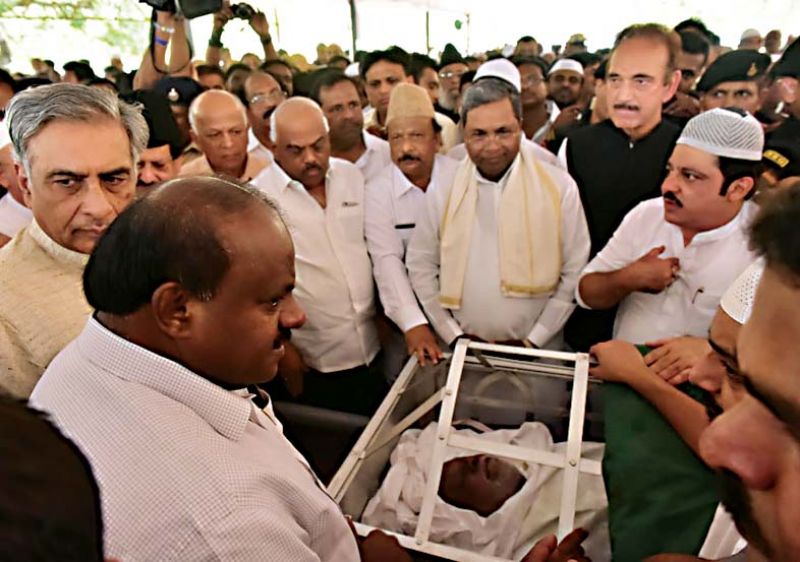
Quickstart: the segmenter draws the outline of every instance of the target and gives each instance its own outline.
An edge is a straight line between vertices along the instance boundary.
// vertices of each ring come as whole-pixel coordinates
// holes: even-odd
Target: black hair
[[[79,448],[56,428],[43,413],[28,407],[22,402],[0,394],[0,525],[1,559],[6,560],[57,560],[69,562],[101,562],[103,558],[103,523],[99,490],[94,478],[91,465]]]
[[[750,229],[750,246],[754,251],[765,259],[769,267],[788,272],[795,277],[800,277],[800,230],[798,226],[800,222],[800,180],[785,188],[779,190],[768,198],[753,222]]]
[[[253,73],[253,69],[242,63],[234,63],[225,71],[225,86],[228,87],[228,81],[233,74],[238,71],[246,72],[248,76]],[[248,107],[248,102],[244,87],[246,79],[240,83],[238,87],[231,89],[230,92],[239,98],[246,107]]]
[[[764,166],[761,161],[755,161],[731,158],[727,157],[718,157],[718,166],[723,176],[723,182],[720,195],[726,195],[731,184],[739,179],[748,177],[753,179],[754,185],[744,199],[750,199],[755,193],[755,182],[764,170]]]
[[[710,48],[710,44],[706,37],[694,31],[688,30],[679,32],[681,43],[681,47],[684,52],[695,55],[699,54],[703,55],[703,64],[707,63]]]
[[[231,64],[225,72],[224,75],[225,80],[227,81],[233,73],[240,70],[242,71],[246,71],[248,74],[252,72],[252,68],[245,64],[241,63],[235,63]]]
[[[437,71],[437,62],[429,56],[417,53],[412,53],[409,58],[409,62],[407,66],[407,71],[408,75],[412,76],[416,84],[419,84],[423,73],[427,68]]]
[[[358,93],[358,87],[353,79],[345,75],[341,70],[334,68],[327,68],[320,71],[314,80],[310,92],[310,96],[315,102],[321,106],[320,93],[323,88],[330,88],[336,85],[345,82],[352,83]]]
[[[476,71],[467,71],[461,75],[459,83],[459,91],[463,90],[463,87],[467,84],[473,82],[475,77],[477,73]]]
[[[89,304],[98,311],[120,316],[131,314],[148,304],[157,288],[170,281],[180,283],[185,290],[201,300],[211,300],[230,267],[230,257],[217,236],[219,224],[258,203],[274,210],[274,205],[258,190],[232,179],[213,177],[193,177],[172,180],[157,191],[132,203],[115,219],[100,239],[90,257],[83,275],[84,292]]]
[[[675,31],[679,33],[684,31],[691,30],[698,31],[709,40],[711,39],[711,32],[703,21],[698,18],[688,18],[678,23],[674,28]]]
[[[527,35],[520,37],[517,41],[517,43],[524,42],[536,42],[535,38],[529,35]]]
[[[8,85],[12,90],[15,94],[17,91],[17,81],[13,77],[6,69],[0,68],[0,83]]]
[[[572,53],[568,58],[574,60],[578,62],[585,68],[595,64],[599,64],[603,60],[602,56],[595,53],[590,52]]]
[[[549,64],[543,59],[539,57],[519,55],[515,55],[509,60],[517,67],[527,64],[531,64],[539,67],[542,73],[542,77],[546,79],[549,66]]]
[[[351,62],[346,56],[342,55],[333,55],[329,60],[327,65],[331,65],[337,62],[343,62],[347,63],[348,66]]]
[[[380,51],[373,51],[365,55],[360,65],[360,76],[365,79],[367,71],[375,64],[381,61],[393,63],[402,66],[405,74],[408,75],[408,67],[409,58],[406,52],[396,47]]]
[[[73,72],[80,82],[85,83],[92,79],[96,78],[96,76],[90,65],[82,61],[71,61],[64,64],[63,68],[65,72],[69,71]]]
[[[270,59],[265,61],[261,64],[259,68],[264,71],[269,72],[269,68],[277,64],[285,67],[290,70],[294,75],[295,69],[288,63],[281,59],[277,58],[275,59]]]
[[[92,86],[109,86],[114,89],[118,94],[119,88],[116,83],[110,80],[103,78],[96,77],[87,81],[85,85]]]
[[[218,65],[200,64],[195,69],[197,73],[198,77],[200,77],[214,74],[219,76],[225,80],[225,73]]]

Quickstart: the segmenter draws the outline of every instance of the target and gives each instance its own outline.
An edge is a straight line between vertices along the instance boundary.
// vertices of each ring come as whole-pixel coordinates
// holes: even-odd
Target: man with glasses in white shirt
[[[282,90],[276,79],[271,75],[262,71],[255,71],[248,76],[244,84],[245,102],[250,129],[248,137],[248,149],[249,155],[258,157],[269,163],[273,162],[272,147],[270,136],[270,115],[285,98]]]

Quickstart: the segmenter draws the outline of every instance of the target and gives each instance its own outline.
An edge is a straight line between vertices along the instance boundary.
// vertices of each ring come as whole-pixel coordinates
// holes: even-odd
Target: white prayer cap
[[[4,148],[12,143],[11,139],[6,123],[0,121],[0,149]]]
[[[761,35],[759,31],[753,28],[749,28],[744,31],[741,36],[740,40],[745,40],[755,38],[761,38]]]
[[[582,76],[584,72],[583,66],[577,60],[566,58],[562,58],[553,63],[548,72],[548,77],[559,71],[569,71],[574,72]]]
[[[358,62],[353,62],[347,66],[344,72],[345,75],[352,78],[358,78],[360,70],[360,66]]]
[[[693,147],[708,153],[721,157],[754,161],[760,161],[762,157],[764,144],[764,135],[762,126],[753,116],[746,112],[736,109],[715,108],[693,117],[686,125],[677,143]]]
[[[722,297],[720,305],[723,311],[735,321],[740,324],[744,324],[749,318],[751,314],[756,291],[764,270],[764,263],[760,260],[755,262],[742,273],[727,290]]]
[[[476,82],[482,78],[495,78],[503,80],[513,86],[519,94],[521,91],[521,80],[519,71],[515,65],[508,60],[503,58],[499,58],[483,63],[476,72],[473,82]]]

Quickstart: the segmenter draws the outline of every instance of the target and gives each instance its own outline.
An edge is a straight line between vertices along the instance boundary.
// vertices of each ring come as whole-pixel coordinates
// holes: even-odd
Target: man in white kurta
[[[13,149],[7,127],[4,123],[0,123],[0,187],[5,188],[7,192],[0,199],[0,248],[4,245],[20,230],[29,224],[32,219],[32,213],[24,204],[24,199],[16,178],[13,157]]]
[[[755,258],[748,248],[747,229],[756,209],[748,199],[754,188],[755,166],[761,159],[764,141],[763,130],[754,117],[739,110],[715,109],[690,119],[668,162],[668,174],[661,187],[663,197],[642,202],[627,215],[611,239],[582,272],[576,296],[582,307],[602,309],[619,305],[613,332],[614,338],[658,348],[645,357],[646,362],[663,377],[676,383],[684,381],[693,362],[708,353],[707,332],[723,294]]]
[[[404,261],[408,243],[425,200],[425,193],[438,189],[448,189],[458,165],[455,161],[437,153],[441,140],[435,123],[433,106],[425,90],[413,84],[399,84],[392,92],[387,119],[387,128],[394,164],[367,182],[365,198],[365,231],[380,299],[386,314],[404,334],[407,349],[410,354],[416,354],[421,364],[425,364],[427,358],[437,362],[441,354],[439,347],[413,292]]]
[[[471,158],[461,162],[451,189],[439,189],[428,194],[408,249],[407,264],[412,285],[431,323],[444,341],[450,343],[464,334],[485,340],[544,347],[557,336],[574,307],[572,294],[580,271],[586,263],[589,247],[588,233],[578,192],[574,182],[565,171],[541,161],[531,149],[521,142],[518,71],[508,62],[517,82],[516,88],[504,79],[487,77],[477,82],[465,96],[465,141]],[[442,258],[451,252],[455,255],[449,263],[462,266],[462,271],[449,270]],[[447,242],[444,227],[467,229]],[[456,220],[462,208],[475,216],[461,223]],[[465,189],[464,206],[454,200]],[[449,277],[456,294],[442,283]],[[517,265],[525,271],[513,274]]]
[[[15,96],[6,117],[20,164],[20,187],[35,219],[0,250],[0,389],[20,398],[27,397],[51,360],[65,345],[79,334],[90,312],[82,290],[81,276],[89,254],[100,235],[136,194],[136,158],[147,144],[147,125],[139,110],[126,104],[104,90],[66,84],[30,89]],[[34,133],[23,138],[23,132],[33,124],[39,124]]]

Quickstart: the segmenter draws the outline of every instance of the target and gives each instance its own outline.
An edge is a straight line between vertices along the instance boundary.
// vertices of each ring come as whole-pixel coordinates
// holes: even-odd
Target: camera
[[[213,13],[219,11],[222,7],[222,0],[176,0],[147,0],[139,0],[157,10],[172,13],[180,13],[188,19],[192,19],[204,15]]]
[[[244,3],[239,3],[237,4],[232,4],[230,7],[234,18],[250,21],[257,11],[253,7],[248,4]]]

